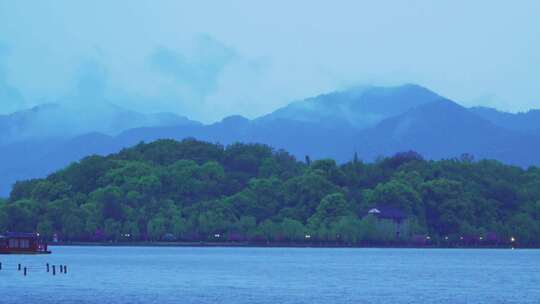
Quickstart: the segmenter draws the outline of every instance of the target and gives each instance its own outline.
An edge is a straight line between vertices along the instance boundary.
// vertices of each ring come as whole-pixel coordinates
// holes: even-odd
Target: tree
[[[524,213],[518,213],[511,218],[509,222],[508,229],[509,234],[507,237],[508,239],[512,237],[519,242],[520,245],[525,246],[529,246],[536,243],[540,242],[540,224],[536,221],[531,218],[528,214]]]
[[[306,231],[305,227],[302,224],[302,223],[293,219],[285,218],[281,223],[281,231],[285,239],[291,241],[302,241],[305,239]]]
[[[433,241],[449,239],[444,243],[460,242],[460,235],[477,241],[480,236],[489,236],[492,244],[502,244],[511,237],[518,239],[520,246],[540,246],[540,168],[534,166],[525,169],[489,160],[474,161],[468,156],[428,162],[415,152],[400,153],[365,164],[355,155],[351,161],[340,165],[330,159],[299,161],[285,151],[258,144],[233,144],[227,147],[191,139],[181,141],[161,140],[150,143],[142,143],[107,156],[91,156],[40,179],[16,182],[8,200],[0,199],[0,231],[37,231],[47,238],[58,232],[67,240],[161,240],[165,234],[173,234],[174,238],[193,241],[210,240],[258,240],[299,242],[304,240],[380,244],[399,241],[406,242],[413,234],[429,234]],[[391,206],[404,210],[409,219],[401,226],[400,239],[396,239],[396,222],[364,215],[375,205]]]
[[[308,220],[309,226],[315,229],[321,228],[321,226],[328,227],[333,223],[338,219],[338,218],[354,214],[350,211],[350,207],[346,199],[342,193],[334,193],[325,196],[321,201],[319,205],[316,210],[315,214]]]
[[[417,191],[416,191],[407,184],[399,180],[395,180],[393,179],[388,182],[377,185],[374,190],[366,192],[366,200],[372,205],[377,205],[377,204],[396,207],[405,210],[406,212],[410,212],[414,209],[420,207],[421,203],[421,198]]]
[[[294,212],[299,220],[305,221],[314,213],[322,198],[328,194],[336,192],[337,186],[333,184],[320,174],[311,170],[300,176],[288,180],[284,185],[284,196],[285,206],[295,208]]]
[[[359,232],[361,240],[364,241],[373,243],[374,242],[386,242],[392,240],[394,240],[396,236],[395,231],[395,224],[390,220],[380,220],[369,214],[360,221]]]
[[[160,240],[167,231],[166,228],[166,219],[160,216],[159,217],[155,217],[151,219],[148,223],[147,228],[149,238],[153,241],[157,241]]]
[[[8,230],[8,215],[5,209],[6,209],[5,203],[4,202],[0,202],[0,231],[4,231]]]
[[[17,231],[30,232],[35,231],[37,224],[35,220],[37,218],[38,210],[37,211],[38,206],[36,202],[32,200],[24,199],[11,204],[7,204],[3,209],[5,213],[5,217],[7,220],[5,225],[9,231]]]
[[[428,181],[422,185],[422,195],[426,204],[426,216],[428,226],[432,227],[435,233],[442,235],[457,234],[462,221],[470,221],[473,217],[470,203],[468,202],[468,198],[464,191],[462,183],[445,179],[436,179],[438,180]]]
[[[97,202],[101,207],[102,215],[104,219],[112,219],[118,221],[123,220],[124,216],[124,212],[122,206],[122,192],[120,188],[116,186],[106,186],[108,187],[98,189],[90,194],[90,199]]]
[[[178,238],[182,239],[190,230],[190,228],[187,220],[184,218],[180,216],[174,216],[172,219],[172,233]]]
[[[102,186],[99,181],[106,173],[114,167],[114,162],[107,158],[101,156],[93,155],[82,159],[79,163],[73,163],[64,170],[58,173],[58,177],[63,179],[72,187],[73,193],[89,193],[101,186]]]
[[[138,224],[136,221],[130,220],[130,221],[125,221],[122,227],[121,234],[125,237],[130,240],[139,240],[141,235],[141,232]]]
[[[311,166],[312,171],[319,171],[323,176],[334,184],[339,185],[343,185],[345,181],[345,177],[340,169],[336,164],[335,160],[329,159],[325,159],[321,160],[316,160]]]
[[[249,182],[248,189],[248,195],[251,200],[249,207],[249,211],[245,214],[252,215],[259,221],[270,217],[276,213],[280,205],[283,201],[283,184],[278,178],[272,177],[274,178],[262,179],[253,179]]]
[[[357,217],[352,215],[344,216],[339,217],[336,221],[331,224],[332,235],[335,235],[337,240],[343,241],[349,243],[356,243],[360,241],[362,237],[361,225],[362,225],[361,221]]]
[[[240,233],[242,233],[246,238],[251,239],[256,233],[257,224],[256,222],[256,218],[251,216],[243,216],[239,218],[239,219],[234,225],[233,229]]]
[[[117,241],[120,238],[121,234],[121,224],[113,219],[111,218],[110,218],[105,221],[104,226],[104,230],[106,238],[109,240]]]
[[[218,162],[214,161],[210,161],[203,164],[199,169],[197,174],[200,182],[201,191],[204,195],[204,198],[211,198],[220,195],[223,191],[223,182],[225,178],[225,171],[223,167]]]
[[[40,236],[48,240],[52,239],[52,237],[54,233],[54,229],[51,221],[47,220],[44,220],[39,222],[36,229]]]
[[[99,207],[96,202],[88,202],[80,206],[81,211],[84,213],[84,218],[86,219],[84,225],[84,230],[83,234],[88,237],[93,238],[100,228],[104,227],[103,222],[102,213]]]
[[[258,233],[263,236],[264,236],[267,241],[281,241],[284,237],[280,224],[276,223],[271,220],[268,219],[259,224],[258,229]]]
[[[81,235],[84,230],[84,225],[80,218],[73,214],[68,214],[63,218],[62,222],[63,231],[62,229],[62,234],[66,239],[70,240],[74,240]]]

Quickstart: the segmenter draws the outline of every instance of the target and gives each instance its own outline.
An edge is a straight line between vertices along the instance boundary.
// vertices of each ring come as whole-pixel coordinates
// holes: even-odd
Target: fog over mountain
[[[452,157],[467,153],[520,165],[537,164],[538,112],[511,113],[538,108],[537,80],[540,76],[540,45],[537,18],[539,2],[527,1],[520,5],[479,1],[457,4],[426,1],[411,3],[346,1],[341,4],[306,1],[282,4],[239,1],[182,3],[167,0],[157,5],[152,1],[79,1],[29,2],[0,0],[0,177],[0,193],[5,195],[16,180],[43,176],[87,155],[114,152],[143,140],[195,137],[225,144],[237,141],[266,143],[278,149],[285,148],[302,160],[307,154],[314,158],[333,157],[340,161],[348,160],[356,152],[364,161],[405,149],[417,149],[429,158]],[[444,107],[439,102],[446,97],[462,106]],[[493,107],[510,113],[483,108],[464,108],[473,106]],[[383,87],[361,86],[357,84],[378,84]],[[412,81],[421,85],[398,86]]]
[[[121,132],[132,128],[196,123],[178,115],[170,113],[144,114],[129,110],[110,104],[100,104],[89,106],[81,106],[70,104],[45,104],[7,115],[0,115],[0,144],[7,144],[21,142],[29,140],[66,139],[79,135],[91,132],[97,132],[109,135],[116,135]]]
[[[166,0],[0,0],[0,276],[1,304],[15,304],[190,303],[247,304],[254,303],[380,303],[403,304],[448,303],[540,303],[540,19],[540,1],[338,0],[334,1]]]
[[[526,0],[517,5],[510,2],[479,0],[460,3],[420,0],[413,3],[389,1],[344,1],[340,3],[300,0],[293,3],[257,3],[241,0],[218,2],[205,0],[189,3],[163,1],[157,6],[154,1],[98,0],[89,2],[64,0],[32,2],[0,0],[0,114],[8,114],[46,103],[71,103],[80,107],[106,102],[140,113],[169,112],[207,123],[216,122],[227,116],[237,114],[253,119],[283,107],[290,101],[365,84],[397,85],[409,82],[417,83],[465,106],[486,106],[514,112],[538,108],[537,80],[540,76],[540,32],[537,22],[540,5],[538,1]]]
[[[351,159],[355,153],[364,161],[372,161],[378,158],[409,150],[415,150],[430,159],[452,158],[471,153],[477,159],[495,159],[518,166],[540,165],[540,136],[533,131],[540,129],[540,120],[528,119],[525,127],[516,123],[535,113],[523,114],[504,113],[491,109],[466,108],[421,86],[409,84],[395,87],[368,86],[333,92],[294,102],[273,112],[255,119],[248,119],[239,115],[231,116],[213,124],[205,124],[172,114],[142,114],[111,105],[103,106],[101,116],[87,116],[64,105],[47,105],[0,117],[0,123],[2,127],[0,154],[3,161],[0,165],[0,193],[6,196],[15,180],[42,177],[86,156],[94,154],[105,155],[136,144],[140,142],[168,138],[181,140],[190,137],[226,145],[236,142],[267,144],[276,149],[286,149],[300,160],[307,156],[313,159],[330,158],[343,162]],[[493,117],[484,113],[497,113]]]
[[[438,95],[420,86],[410,84],[397,87],[384,87],[366,86],[356,87],[348,90],[328,93],[292,103],[260,118],[261,121],[267,120],[286,119],[323,124],[330,126],[337,122],[345,122],[356,128],[361,129],[373,126],[385,119],[405,112],[410,109],[439,99]]]

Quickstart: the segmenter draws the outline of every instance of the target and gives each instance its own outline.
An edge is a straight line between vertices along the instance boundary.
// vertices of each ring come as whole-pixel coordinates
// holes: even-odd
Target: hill
[[[228,117],[219,122],[206,125],[183,118],[158,120],[158,125],[144,126],[154,120],[128,112],[108,121],[118,121],[113,127],[104,123],[90,132],[71,136],[69,131],[46,137],[24,137],[20,140],[0,145],[0,195],[7,196],[13,184],[17,180],[42,177],[86,156],[94,154],[103,155],[114,153],[143,141],[148,142],[160,139],[171,139],[180,140],[190,137],[226,145],[237,142],[266,144],[276,149],[285,149],[300,160],[308,156],[314,159],[331,158],[340,163],[348,162],[355,153],[363,161],[372,161],[382,156],[390,156],[401,151],[413,150],[419,152],[427,158],[437,160],[469,153],[479,159],[495,159],[505,163],[524,167],[540,164],[540,133],[534,132],[534,119],[527,118],[528,124],[524,128],[508,122],[515,119],[497,119],[481,113],[476,109],[467,109],[416,84],[395,87],[364,87],[321,95],[316,97],[293,103],[268,115],[252,120],[239,116]],[[60,115],[77,119],[77,115]],[[34,116],[30,115],[25,121],[32,121]],[[535,112],[531,110],[526,117],[531,117]],[[517,114],[500,114],[511,117]],[[139,127],[128,128],[131,124]]]
[[[355,159],[341,165],[330,159],[300,162],[283,150],[276,151],[267,146],[258,144],[235,144],[226,146],[189,139],[183,141],[163,140],[139,145],[108,156],[90,156],[44,178],[17,183],[7,201],[0,201],[0,230],[38,231],[48,239],[56,232],[63,240],[106,241],[174,240],[195,241],[311,242],[328,242],[346,244],[408,244],[412,242],[431,243],[443,246],[479,246],[510,245],[510,239],[514,238],[513,246],[540,246],[540,170],[536,167],[526,170],[493,161],[473,161],[469,158],[430,161],[413,152],[402,153],[368,164]],[[378,218],[367,213],[373,208],[392,208],[405,220],[397,227],[394,219]]]

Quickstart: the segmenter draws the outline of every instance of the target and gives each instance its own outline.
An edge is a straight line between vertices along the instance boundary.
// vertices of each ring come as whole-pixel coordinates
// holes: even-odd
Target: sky
[[[540,107],[540,1],[313,1],[260,1],[238,0],[218,1],[116,0],[73,1],[69,0],[27,1],[0,0],[0,115],[48,102],[61,102],[89,108],[100,103],[111,103],[142,112],[172,112],[205,122],[217,121],[229,115],[238,114],[251,118],[267,113],[292,101],[357,85],[396,85],[415,82],[466,106],[481,105],[516,112]]]

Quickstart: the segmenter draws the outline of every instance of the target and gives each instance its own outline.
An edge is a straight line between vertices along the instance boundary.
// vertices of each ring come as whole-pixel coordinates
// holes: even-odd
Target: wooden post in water
[[[2,270],[2,263],[0,261],[0,270]]]
[[[21,265],[19,262],[18,267],[18,271],[21,271]]]
[[[50,266],[48,262],[46,265],[46,271],[47,273],[50,272]]]
[[[67,274],[67,265],[64,265],[64,274]]]
[[[60,273],[63,273],[63,265],[59,265],[60,271]]]
[[[27,267],[24,267],[24,271],[22,272],[24,272],[24,276],[28,275],[27,274]]]
[[[52,265],[52,271],[53,275],[56,275],[56,266],[54,265]]]

